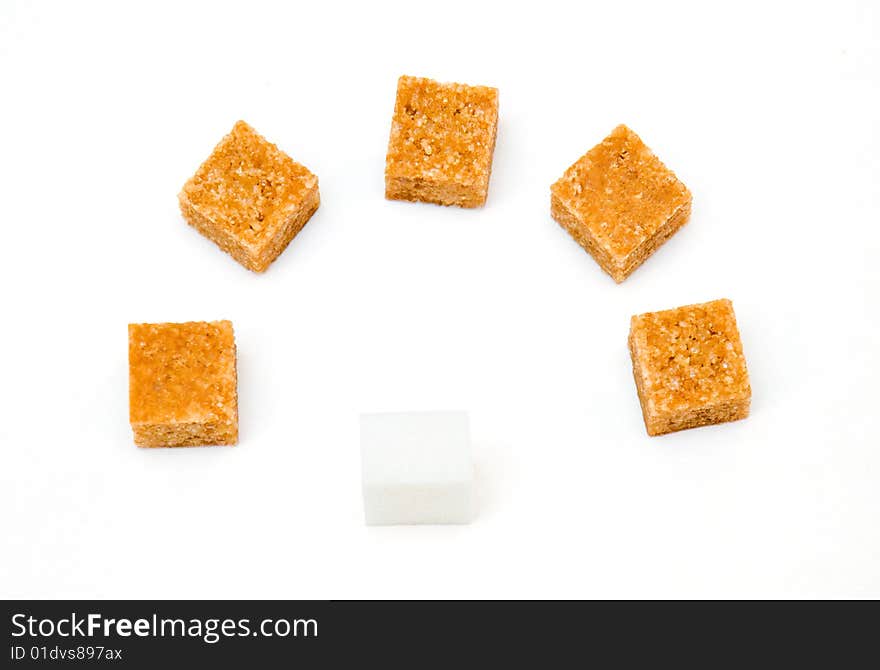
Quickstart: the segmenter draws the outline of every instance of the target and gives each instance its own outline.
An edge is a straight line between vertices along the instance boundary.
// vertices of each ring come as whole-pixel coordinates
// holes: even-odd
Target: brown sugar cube
[[[490,87],[437,82],[429,79],[403,76],[398,79],[397,93],[386,159],[385,180],[386,199],[416,201],[470,208],[481,207],[486,202],[496,136],[498,109],[498,90]]]
[[[318,208],[320,201],[317,177],[258,134],[246,122],[238,121],[184,187],[179,196],[180,207],[185,220],[247,268],[262,273],[278,257]]]
[[[232,324],[228,321],[208,322],[129,324],[129,371],[130,421],[136,445],[143,447],[175,447],[237,444],[238,434],[236,353]]]
[[[692,197],[685,185],[663,164],[632,130],[621,124],[606,138],[567,169],[563,176],[551,186],[551,215],[585,249],[591,254],[603,270],[619,283],[625,279],[685,223],[690,215]]]
[[[631,322],[629,341],[634,376],[648,435],[657,435],[700,426],[737,420],[749,416],[751,390],[740,338],[732,305],[726,298],[715,301],[633,316]]]

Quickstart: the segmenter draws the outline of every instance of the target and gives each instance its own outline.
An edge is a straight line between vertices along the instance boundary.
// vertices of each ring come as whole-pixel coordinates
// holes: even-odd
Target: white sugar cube
[[[473,517],[473,466],[471,454],[468,415],[463,412],[418,412],[414,413],[387,413],[362,415],[360,420],[363,495],[367,525],[419,524],[454,524],[469,523]]]

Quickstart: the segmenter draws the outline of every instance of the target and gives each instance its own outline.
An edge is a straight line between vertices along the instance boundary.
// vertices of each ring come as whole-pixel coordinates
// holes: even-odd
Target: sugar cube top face
[[[675,232],[685,224],[690,214],[692,197],[685,185],[663,164],[632,130],[621,124],[611,134],[567,169],[563,176],[551,186],[551,214],[617,283],[622,282]]]
[[[231,445],[237,443],[238,429],[236,352],[232,324],[228,321],[208,322],[129,324],[129,368],[130,420],[136,445],[146,447],[166,447],[212,445]]]
[[[629,340],[634,376],[647,430],[651,436],[699,426],[741,419],[749,415],[751,389],[740,337],[732,304],[727,298],[706,303],[685,306],[669,310],[632,316]]]
[[[483,206],[487,196],[496,135],[498,112],[498,90],[490,87],[437,82],[430,79],[402,76],[399,80],[386,161],[386,199],[417,201],[472,208]]]
[[[239,121],[184,186],[179,198],[181,210],[188,223],[193,226],[250,270],[261,273],[275,260],[318,208],[320,200],[317,177],[258,134],[245,122]]]
[[[473,470],[467,413],[459,412],[419,412],[415,413],[390,413],[361,415],[362,482],[367,525],[467,523],[473,518]]]

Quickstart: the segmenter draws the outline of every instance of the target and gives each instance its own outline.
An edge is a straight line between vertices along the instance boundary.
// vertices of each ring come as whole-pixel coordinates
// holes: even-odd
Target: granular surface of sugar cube
[[[144,447],[176,447],[210,445],[232,445],[237,442],[238,432],[236,350],[232,325],[229,321],[206,322],[129,324],[129,384],[130,418],[135,444]]]
[[[422,524],[461,524],[470,522],[474,514],[473,488],[474,478],[467,414],[462,412],[418,412],[402,413],[367,414],[361,416],[360,429],[362,464],[362,481],[365,516],[367,525]]]
[[[740,337],[732,304],[728,299],[633,316],[631,320],[629,343],[635,381],[648,435],[657,435],[705,425],[737,420],[749,416],[751,389]]]
[[[283,251],[316,211],[320,203],[317,177],[254,131],[246,122],[238,121],[179,193],[179,203],[184,219],[247,268],[262,273]]]
[[[551,215],[597,262],[618,284],[625,279],[670,237],[687,222],[690,215],[692,198],[688,189],[654,154],[632,130],[621,124],[606,138],[567,169],[561,178],[551,186]]]
[[[386,159],[385,182],[387,199],[417,201],[471,208],[482,206],[486,201],[492,165],[498,118],[498,92],[496,88],[450,83],[439,83],[430,79],[402,76],[399,80]]]

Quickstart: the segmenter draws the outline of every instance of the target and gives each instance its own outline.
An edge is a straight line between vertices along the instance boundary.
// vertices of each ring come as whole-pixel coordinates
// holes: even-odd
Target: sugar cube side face
[[[472,521],[474,514],[474,476],[467,414],[462,412],[416,412],[412,413],[387,413],[362,415],[360,424],[361,438],[363,496],[366,525],[431,524],[463,524]]]

